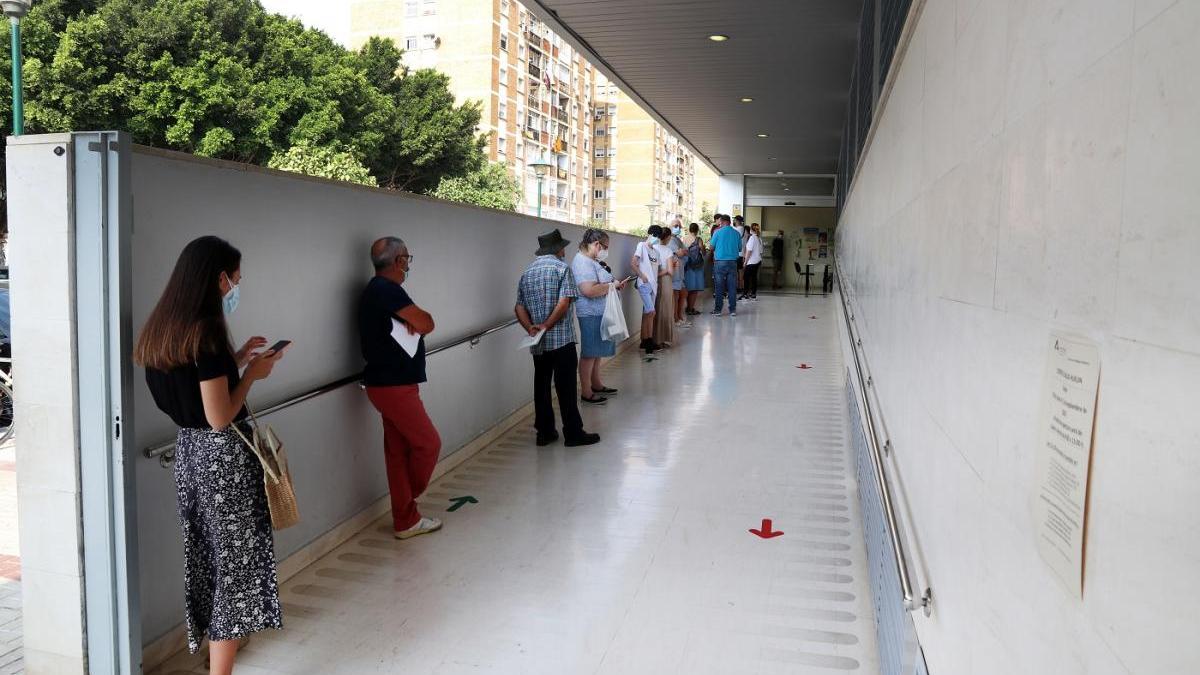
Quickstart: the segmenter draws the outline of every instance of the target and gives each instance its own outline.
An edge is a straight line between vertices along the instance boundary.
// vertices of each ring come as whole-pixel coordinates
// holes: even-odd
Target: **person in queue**
[[[662,228],[656,224],[649,227],[647,239],[638,243],[631,261],[631,266],[636,276],[636,286],[643,305],[643,312],[641,324],[641,341],[640,346],[648,355],[660,350],[661,346],[655,341],[656,305],[658,290],[658,279],[660,268],[660,256],[654,244],[661,239]]]
[[[178,426],[174,468],[184,552],[184,605],[189,652],[196,653],[208,637],[210,674],[227,675],[232,672],[239,647],[253,632],[283,628],[273,536],[261,462],[232,427],[243,424],[248,414],[245,402],[253,384],[270,376],[286,350],[259,352],[268,342],[262,337],[253,337],[237,350],[233,350],[227,318],[240,305],[241,253],[224,239],[207,235],[190,242],[181,253],[164,290],[139,335],[133,356],[134,363],[145,368],[146,381],[156,405]]]
[[[673,232],[667,228],[660,228],[658,241],[653,245],[659,257],[658,288],[654,333],[656,342],[660,347],[669,348],[675,343],[675,334],[673,277],[679,260],[674,254],[670,245]]]
[[[721,316],[725,297],[728,296],[731,317],[736,317],[736,290],[738,273],[737,266],[738,257],[741,251],[741,237],[732,225],[728,215],[722,215],[719,228],[714,231],[710,244],[713,251],[714,269],[714,295],[715,305],[712,315]]]
[[[696,309],[696,302],[698,295],[705,289],[704,269],[707,250],[704,242],[700,236],[700,225],[694,222],[689,225],[688,234],[681,240],[686,251],[685,258],[685,269],[686,315],[691,316],[699,315],[700,311]]]
[[[736,281],[738,294],[740,295],[744,288],[745,243],[748,236],[748,232],[745,226],[743,216],[739,215],[734,217],[731,223],[733,227],[737,232],[741,241],[739,254],[737,262],[737,277]]]
[[[759,273],[762,262],[763,247],[761,239],[761,231],[759,223],[753,223],[750,228],[750,235],[744,246],[745,266],[743,271],[744,281],[744,292],[740,299],[752,301],[757,301],[757,296],[759,284]]]
[[[580,330],[580,351],[579,366],[580,400],[585,403],[595,405],[604,404],[608,397],[618,393],[618,389],[606,387],[601,380],[601,359],[614,357],[615,353],[615,342],[604,338],[601,331],[608,293],[610,289],[623,290],[625,282],[616,282],[612,274],[603,264],[607,260],[609,248],[609,235],[601,230],[589,229],[584,232],[579,248],[571,263],[571,268],[579,293],[575,308]]]
[[[425,337],[435,330],[433,317],[413,301],[402,285],[410,277],[414,257],[400,238],[390,236],[378,239],[371,245],[370,256],[375,273],[361,294],[358,310],[358,324],[362,354],[365,360],[364,381],[368,398],[381,416],[384,430],[384,452],[392,512],[394,537],[401,540],[437,531],[443,526],[439,519],[421,515],[416,501],[427,488],[440,455],[441,439],[420,398],[419,384],[426,382]],[[404,331],[418,338],[415,350],[411,355],[393,336],[394,331]]]
[[[674,267],[672,275],[673,318],[676,327],[684,327],[688,325],[686,318],[685,311],[687,293],[685,285],[687,250],[682,240],[683,232],[681,220],[677,219],[673,221],[671,232],[671,238],[668,246],[674,259]]]
[[[535,258],[521,275],[514,312],[518,321],[531,337],[543,332],[541,339],[531,348],[534,364],[534,391],[536,442],[539,447],[548,445],[558,439],[551,396],[552,383],[557,394],[562,421],[564,445],[568,447],[588,446],[600,442],[600,435],[584,431],[576,397],[576,381],[578,362],[574,332],[573,302],[580,295],[571,270],[564,260],[565,250],[569,242],[556,230],[540,236]]]
[[[784,230],[779,230],[776,238],[772,241],[771,248],[771,252],[773,263],[773,288],[777,290],[782,288],[780,280],[783,270],[785,250]]]

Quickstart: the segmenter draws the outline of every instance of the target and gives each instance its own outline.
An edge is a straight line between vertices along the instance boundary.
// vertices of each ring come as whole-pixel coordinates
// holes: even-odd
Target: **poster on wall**
[[[1041,409],[1033,500],[1034,523],[1039,554],[1072,595],[1082,599],[1088,487],[1100,371],[1099,349],[1095,344],[1082,338],[1051,333]]]

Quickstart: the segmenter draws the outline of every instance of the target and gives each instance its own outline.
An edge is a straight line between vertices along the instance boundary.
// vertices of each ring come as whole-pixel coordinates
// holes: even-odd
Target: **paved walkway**
[[[22,672],[20,557],[17,523],[17,501],[14,444],[10,441],[0,447],[0,675],[11,675]]]
[[[740,305],[737,319],[703,316],[679,336],[677,347],[651,362],[630,351],[607,370],[607,383],[622,390],[607,406],[584,410],[586,425],[605,439],[588,449],[537,448],[525,423],[434,484],[423,499],[425,512],[445,519],[445,531],[404,542],[394,540],[384,518],[284,585],[285,630],[257,635],[239,659],[238,675],[307,674],[596,674],[601,675],[878,673],[872,606],[854,476],[845,433],[844,370],[837,340],[835,299],[773,296]],[[160,671],[165,675],[202,672],[202,656],[179,655]],[[766,517],[785,535],[765,540],[751,533]],[[452,499],[468,495],[479,501],[447,513]]]

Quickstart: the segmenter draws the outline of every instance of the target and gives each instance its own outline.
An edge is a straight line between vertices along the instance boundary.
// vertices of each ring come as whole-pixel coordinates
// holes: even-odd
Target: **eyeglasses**
[[[405,254],[403,255],[397,256],[396,260],[400,260],[403,259],[410,264],[415,260],[415,256],[410,254]]]

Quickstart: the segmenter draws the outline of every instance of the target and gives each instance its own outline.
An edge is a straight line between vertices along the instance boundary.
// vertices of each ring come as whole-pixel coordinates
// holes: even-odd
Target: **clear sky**
[[[269,11],[282,14],[300,19],[305,25],[323,30],[335,40],[344,45],[348,45],[349,39],[350,13],[348,0],[260,0],[262,5]]]

